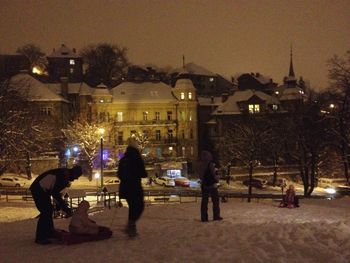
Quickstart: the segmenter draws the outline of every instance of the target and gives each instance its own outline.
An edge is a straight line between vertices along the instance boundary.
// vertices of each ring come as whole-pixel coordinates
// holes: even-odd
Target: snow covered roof
[[[24,72],[16,75],[11,78],[10,83],[11,86],[16,88],[22,95],[26,96],[29,101],[56,101],[69,102],[53,91],[45,84],[36,79],[29,74]]]
[[[239,80],[239,78],[244,76],[248,76],[248,75],[255,79],[260,83],[264,85],[265,85],[271,82],[272,78],[268,76],[265,76],[259,73],[243,73],[245,74],[241,74],[238,78]]]
[[[79,82],[81,83],[68,83],[68,94],[91,95],[94,89],[84,82]],[[56,94],[60,94],[61,90],[61,83],[47,83],[49,84],[44,84],[42,85],[47,85],[49,89],[56,93]]]
[[[111,96],[111,92],[106,88],[108,87],[103,88],[105,87],[97,87],[93,89],[92,94],[94,96]]]
[[[191,63],[193,62],[187,64],[183,67],[178,68],[171,71],[171,73],[178,73],[179,75],[187,73],[190,74],[208,76],[214,76],[218,75],[210,71],[205,68],[195,64],[195,63]]]
[[[155,103],[164,103],[175,102],[176,100],[172,93],[172,88],[169,86],[161,82],[153,83],[155,82],[148,82],[138,83],[128,82],[124,82],[119,85],[115,87],[111,90],[113,97],[113,103],[125,102],[138,103],[142,102]]]
[[[277,90],[279,93],[279,100],[283,101],[288,100],[302,100],[304,96],[304,90],[299,87],[288,87],[285,85],[280,85]]]
[[[198,97],[198,102],[200,106],[217,106],[222,105],[222,98],[221,96],[219,97]]]
[[[236,91],[233,95],[229,96],[227,100],[215,110],[213,114],[216,115],[224,115],[237,114],[241,114],[241,111],[239,107],[238,102],[242,102],[247,101],[254,96],[255,96],[266,102],[268,104],[280,104],[280,102],[274,97],[270,96],[265,93],[264,92],[251,90],[247,90],[241,91]]]
[[[193,85],[192,81],[189,79],[178,79],[175,84],[175,87],[173,88],[178,88],[188,91],[196,91],[195,87]]]
[[[54,49],[52,53],[47,57],[52,58],[79,58],[82,57],[78,55],[75,51],[75,49],[71,49],[69,48],[64,44],[62,44],[60,48],[56,49]]]

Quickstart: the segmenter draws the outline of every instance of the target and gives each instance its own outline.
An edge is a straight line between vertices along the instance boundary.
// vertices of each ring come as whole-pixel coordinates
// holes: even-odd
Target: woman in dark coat
[[[143,190],[141,182],[141,178],[146,178],[147,174],[143,160],[139,151],[137,142],[133,139],[129,139],[129,143],[124,156],[120,161],[118,167],[118,176],[120,180],[119,199],[126,199],[129,207],[128,221],[126,229],[126,233],[131,237],[137,236],[136,221],[140,218],[144,209],[144,197]]]
[[[208,222],[208,201],[210,195],[213,205],[213,220],[220,220],[224,219],[220,216],[219,196],[218,191],[218,185],[219,179],[215,170],[215,165],[213,162],[213,158],[211,153],[207,151],[202,151],[198,165],[198,174],[201,181],[202,198],[201,203],[201,222]]]

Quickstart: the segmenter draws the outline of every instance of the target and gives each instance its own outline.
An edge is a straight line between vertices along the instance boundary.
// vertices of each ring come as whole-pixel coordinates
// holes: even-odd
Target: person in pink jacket
[[[96,222],[90,219],[88,215],[88,210],[90,206],[89,202],[85,200],[84,200],[79,203],[77,210],[74,213],[71,219],[69,226],[69,231],[74,234],[83,234],[94,235],[99,233],[100,229],[100,228],[96,223]]]

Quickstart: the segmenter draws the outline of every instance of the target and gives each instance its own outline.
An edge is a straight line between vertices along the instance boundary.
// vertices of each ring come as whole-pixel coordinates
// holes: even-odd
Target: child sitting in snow
[[[283,201],[281,202],[280,207],[289,207],[287,208],[299,207],[299,202],[298,197],[297,197],[295,192],[294,185],[289,185],[289,187],[287,191],[286,190],[286,194],[283,198]]]
[[[90,206],[89,202],[84,200],[78,205],[78,206],[77,210],[76,210],[71,219],[71,221],[69,225],[69,231],[73,234],[93,235],[97,235],[98,233],[111,231],[109,228],[100,226],[96,224],[96,222],[90,219],[88,215],[88,210]]]

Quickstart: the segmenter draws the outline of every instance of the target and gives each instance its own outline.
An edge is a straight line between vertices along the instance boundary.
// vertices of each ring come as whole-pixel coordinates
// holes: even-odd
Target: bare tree
[[[124,47],[119,47],[118,45],[114,45],[106,43],[102,43],[95,45],[91,45],[85,48],[81,51],[81,55],[83,58],[84,62],[87,66],[86,81],[93,86],[95,86],[102,82],[107,86],[111,87],[115,85],[121,81],[122,77],[126,75],[129,63],[126,54],[128,50]]]
[[[329,143],[329,134],[327,129],[328,125],[327,120],[321,111],[321,108],[317,97],[310,96],[308,100],[304,104],[300,112],[293,116],[294,126],[293,132],[296,134],[296,147],[291,148],[291,154],[299,164],[301,178],[303,183],[305,196],[310,196],[314,189],[318,174],[318,166],[321,160],[322,152]]]
[[[27,58],[30,63],[30,68],[32,69],[35,67],[41,70],[41,72],[46,72],[47,68],[47,61],[45,57],[45,53],[41,51],[41,48],[34,44],[30,43],[18,48],[16,52],[23,55]]]
[[[52,150],[54,136],[53,130],[54,128],[48,124],[48,120],[40,119],[36,115],[30,102],[26,98],[26,91],[21,87],[21,83],[9,83],[9,81],[1,82],[0,93],[0,157],[2,160],[0,170],[4,170],[9,167],[14,166],[21,159],[31,160],[27,157],[38,155],[43,152]],[[31,172],[27,170],[27,175],[30,180]],[[26,166],[30,166],[29,162]]]
[[[249,181],[250,181],[248,189],[248,203],[251,200],[252,188],[251,182],[253,178],[253,172],[254,166],[258,164],[263,156],[263,154],[266,150],[271,139],[271,127],[268,126],[264,117],[246,115],[242,121],[232,122],[228,122],[225,124],[224,131],[221,141],[218,145],[218,151],[221,160],[225,163],[236,163],[245,165],[248,169]]]
[[[335,133],[339,139],[343,162],[344,170],[344,175],[349,184],[349,168],[350,158],[349,154],[350,136],[349,130],[350,130],[349,122],[350,120],[350,50],[348,50],[344,56],[340,57],[336,55],[328,61],[330,85],[330,89],[340,94],[340,99],[334,103],[335,108],[333,111],[333,115],[336,119],[335,128]]]
[[[93,164],[95,160],[98,156],[101,134],[100,136],[99,128],[96,123],[90,123],[86,121],[75,121],[65,129],[61,129],[66,139],[67,146],[71,146],[75,145],[80,147],[79,157],[84,160],[87,160],[88,164],[89,176],[91,180]]]

